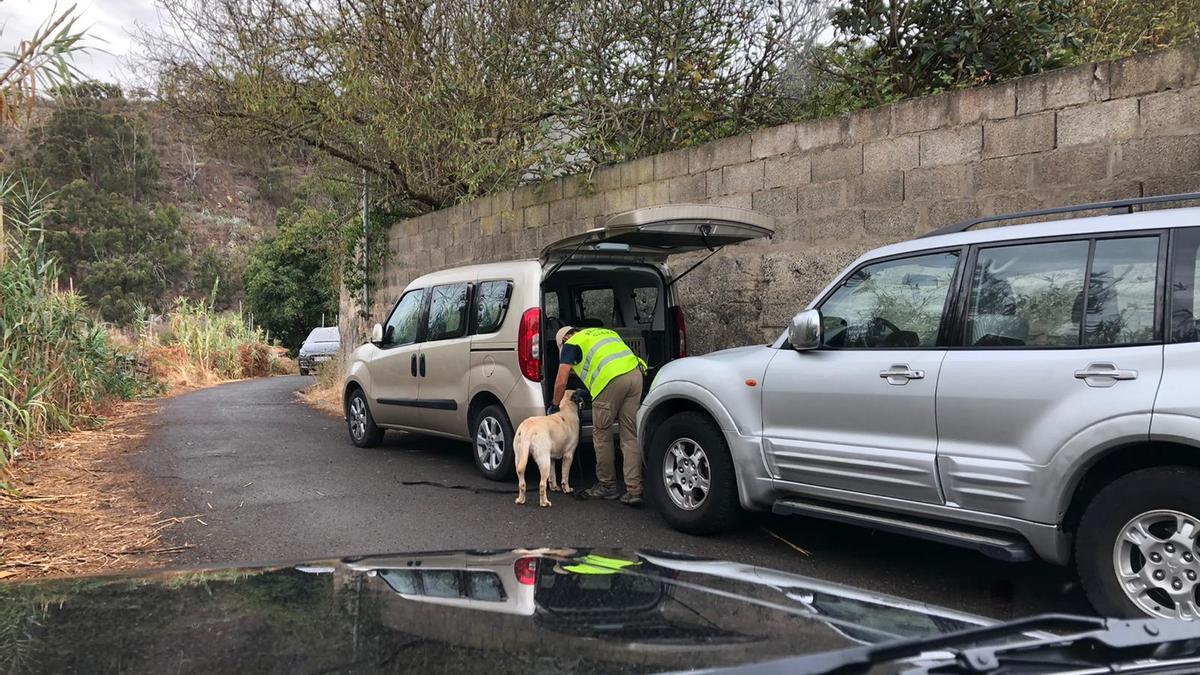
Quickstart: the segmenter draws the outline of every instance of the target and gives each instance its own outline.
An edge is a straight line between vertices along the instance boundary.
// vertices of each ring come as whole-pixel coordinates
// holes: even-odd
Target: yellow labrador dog
[[[555,477],[553,460],[562,459],[562,491],[568,494],[572,491],[569,484],[569,474],[580,433],[579,406],[581,398],[575,390],[565,392],[559,412],[552,415],[528,418],[520,424],[514,437],[514,445],[516,453],[516,466],[519,482],[519,490],[515,503],[525,504],[526,481],[524,475],[530,455],[538,465],[540,475],[539,490],[539,505],[543,507],[552,506],[547,497],[547,490],[558,491],[559,487]]]

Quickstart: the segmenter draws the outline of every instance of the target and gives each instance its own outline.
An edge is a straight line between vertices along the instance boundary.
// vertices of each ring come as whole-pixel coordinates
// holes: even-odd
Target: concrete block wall
[[[391,258],[373,295],[372,320],[382,320],[407,283],[423,273],[455,265],[533,257],[549,242],[600,225],[610,215],[641,206],[693,202],[751,208],[778,217],[779,228],[773,240],[726,249],[680,283],[695,353],[770,339],[848,262],[870,248],[915,236],[939,226],[980,215],[1117,198],[1200,190],[1200,46],[1191,45],[1120,61],[1083,65],[986,87],[921,98],[843,116],[769,128],[726,139],[484,197],[394,225],[390,233]],[[672,265],[683,270],[691,260],[672,260]]]

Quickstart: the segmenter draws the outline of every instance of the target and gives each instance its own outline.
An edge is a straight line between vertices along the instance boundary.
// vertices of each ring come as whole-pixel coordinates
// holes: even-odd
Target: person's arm
[[[571,374],[571,364],[560,364],[557,373],[552,398],[552,405],[557,407],[560,405],[565,392],[568,380]]]

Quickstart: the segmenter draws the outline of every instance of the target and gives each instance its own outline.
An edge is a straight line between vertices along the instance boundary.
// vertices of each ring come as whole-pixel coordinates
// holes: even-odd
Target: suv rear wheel
[[[514,433],[509,418],[501,406],[494,404],[482,408],[474,417],[471,424],[472,434],[473,454],[477,467],[484,477],[497,481],[509,480],[515,476],[515,457],[513,449],[513,439]]]
[[[712,534],[737,527],[742,515],[739,503],[733,463],[723,434],[708,416],[698,412],[690,411],[676,414],[665,421],[655,432],[652,439],[646,480],[664,518],[675,529],[694,534]]]
[[[1151,616],[1186,619],[1200,619],[1200,493],[1200,471],[1188,467],[1170,466],[1139,470],[1114,481],[1096,494],[1083,514],[1076,539],[1076,564],[1085,591],[1094,608],[1105,616]]]

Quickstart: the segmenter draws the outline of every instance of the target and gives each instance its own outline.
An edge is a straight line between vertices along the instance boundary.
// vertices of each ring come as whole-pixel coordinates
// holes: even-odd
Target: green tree
[[[242,275],[244,271],[244,264],[239,264],[239,260],[229,251],[222,253],[215,247],[209,246],[196,256],[192,265],[192,293],[198,297],[207,298],[211,301],[213,308],[220,312],[231,309],[242,291]]]
[[[289,348],[297,349],[312,328],[319,325],[323,314],[330,317],[336,312],[335,267],[330,261],[336,260],[338,239],[336,217],[333,211],[311,208],[280,209],[278,217],[279,233],[258,243],[250,252],[243,278],[246,303],[256,322]]]
[[[41,130],[39,142],[33,154],[32,164],[55,189],[80,178],[96,189],[125,195],[135,201],[146,201],[156,194],[159,175],[158,158],[145,131],[136,119],[120,111],[121,96],[119,87],[91,82],[63,88],[68,92]]]
[[[809,65],[828,77],[812,83],[813,114],[827,114],[889,103],[897,100],[952,89],[980,85],[1042,71],[1068,62],[1080,47],[1073,15],[1074,0],[850,0],[833,12],[834,42],[815,50]]]
[[[1122,58],[1134,54],[1169,47],[1187,40],[1200,40],[1200,0],[1164,0],[1142,1],[1116,0],[1078,0],[1076,15],[1081,31],[1083,47],[1079,61],[1090,61]]]
[[[99,190],[83,180],[75,180],[53,196],[54,212],[46,219],[47,243],[64,263],[64,274],[100,313],[105,320],[124,325],[133,319],[140,304],[156,310],[162,309],[164,293],[177,285],[187,270],[186,241],[181,229],[181,215],[175,207],[159,205],[151,208],[132,202],[121,194]]]

